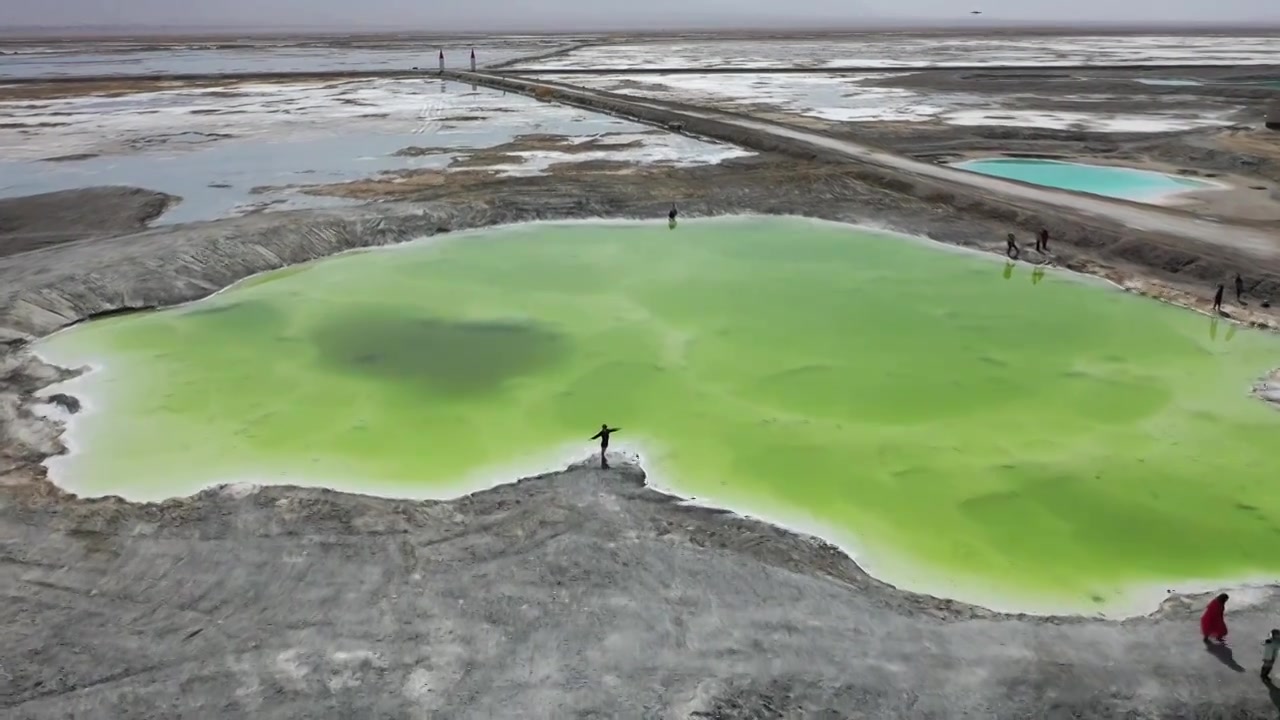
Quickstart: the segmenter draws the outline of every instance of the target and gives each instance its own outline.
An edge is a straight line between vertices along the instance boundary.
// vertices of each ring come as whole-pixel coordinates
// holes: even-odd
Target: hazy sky
[[[607,28],[680,29],[692,26],[836,26],[854,29],[860,21],[910,19],[932,22],[1016,21],[1021,22],[1203,22],[1217,25],[1266,21],[1280,24],[1280,0],[646,0],[642,2],[611,0],[0,0],[0,28],[29,25],[163,25],[236,27],[287,26],[329,27],[354,30],[363,27],[389,27],[427,31],[543,29],[568,31]],[[969,10],[983,10],[983,16],[969,16]]]

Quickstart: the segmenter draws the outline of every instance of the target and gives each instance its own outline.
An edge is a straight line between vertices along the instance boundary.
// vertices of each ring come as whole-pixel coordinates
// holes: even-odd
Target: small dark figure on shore
[[[1271,683],[1271,674],[1277,655],[1277,651],[1280,650],[1280,629],[1272,629],[1269,637],[1264,643],[1263,656],[1261,674],[1263,681],[1269,684]]]
[[[606,424],[602,424],[600,430],[589,439],[593,440],[600,439],[601,465],[602,469],[608,469],[607,460],[607,451],[611,434],[620,430],[620,428],[610,428]]]
[[[1225,642],[1228,631],[1225,619],[1225,607],[1229,597],[1225,592],[1214,598],[1209,604],[1201,617],[1200,624],[1203,640],[1208,645],[1213,639],[1220,644]]]
[[[1012,233],[1007,234],[1007,246],[1006,253],[1010,259],[1016,259],[1020,256],[1020,251],[1016,241],[1016,236]]]
[[[1237,302],[1241,303],[1244,290],[1244,283],[1242,277],[1237,273],[1234,279],[1234,283]]]
[[[674,222],[676,219],[678,214],[678,210],[675,204],[673,204],[668,214],[669,221]]]
[[[1035,251],[1042,253],[1047,253],[1048,251],[1049,231],[1043,227],[1038,234],[1035,246]]]
[[[1223,298],[1225,288],[1223,284],[1218,285],[1214,296],[1213,309],[1216,312],[1221,312],[1221,309]]]

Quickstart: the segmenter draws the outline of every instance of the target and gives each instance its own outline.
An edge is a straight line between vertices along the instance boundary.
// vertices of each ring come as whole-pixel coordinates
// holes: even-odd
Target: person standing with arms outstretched
[[[610,428],[606,424],[602,424],[600,430],[589,439],[593,440],[600,439],[601,469],[608,469],[607,460],[607,451],[611,434],[620,430],[620,428]]]

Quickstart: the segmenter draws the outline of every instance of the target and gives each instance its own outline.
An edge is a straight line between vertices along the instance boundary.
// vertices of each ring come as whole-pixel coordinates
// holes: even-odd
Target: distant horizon
[[[175,34],[320,33],[347,34],[415,33],[485,35],[512,34],[680,34],[712,31],[781,33],[926,31],[989,32],[1029,29],[1067,33],[1105,29],[1120,32],[1163,28],[1182,31],[1192,28],[1238,32],[1280,31],[1280,2],[1269,0],[1138,0],[1123,3],[1107,0],[977,0],[961,3],[951,0],[646,0],[642,3],[602,3],[597,0],[488,0],[458,3],[411,0],[225,0],[210,3],[169,0],[0,0],[0,33],[128,34],[137,35]]]
[[[789,35],[845,35],[869,33],[926,31],[960,33],[1018,30],[1065,34],[1106,31],[1155,33],[1168,30],[1269,35],[1280,33],[1280,21],[1217,23],[1193,21],[1164,21],[1160,22],[1108,21],[1057,23],[1049,21],[978,19],[971,22],[948,20],[912,20],[887,18],[868,19],[842,27],[825,24],[798,23],[793,26],[780,26],[775,22],[730,27],[691,23],[683,27],[659,29],[600,26],[561,31],[533,27],[440,29],[374,25],[340,28],[324,25],[285,25],[257,24],[250,26],[202,24],[148,24],[8,25],[0,29],[0,37],[7,39],[57,39],[63,36],[104,38],[191,37],[266,37],[305,34],[320,37],[348,37],[397,35],[409,37],[436,36],[487,36],[526,35],[547,37],[593,35],[670,36],[693,34],[733,35],[749,34],[785,37]]]

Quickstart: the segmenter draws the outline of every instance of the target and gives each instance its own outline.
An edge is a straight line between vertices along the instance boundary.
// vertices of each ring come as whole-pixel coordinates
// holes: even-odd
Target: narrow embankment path
[[[577,86],[495,73],[449,73],[459,80],[510,91],[538,94],[540,86],[547,99],[687,131],[763,151],[779,151],[853,163],[903,177],[979,195],[1037,214],[1049,212],[1084,221],[1100,221],[1114,227],[1200,245],[1215,246],[1262,262],[1280,262],[1280,231],[1208,220],[1184,211],[1041,187],[982,175],[907,157],[808,129],[724,111],[585,89]]]

